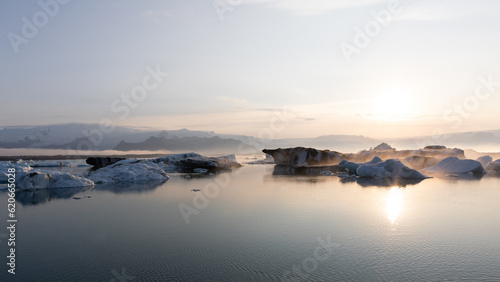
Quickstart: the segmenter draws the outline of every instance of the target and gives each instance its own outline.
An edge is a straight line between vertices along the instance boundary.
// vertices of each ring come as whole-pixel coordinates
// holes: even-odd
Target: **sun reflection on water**
[[[402,190],[397,187],[393,187],[388,191],[386,201],[386,210],[389,221],[390,220],[391,224],[394,224],[399,215],[402,208]]]

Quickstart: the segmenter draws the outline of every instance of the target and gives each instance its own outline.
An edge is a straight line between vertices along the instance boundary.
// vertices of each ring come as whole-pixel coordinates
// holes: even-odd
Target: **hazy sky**
[[[436,130],[448,132],[493,129],[499,129],[500,83],[500,0],[415,0],[411,1],[347,0],[270,0],[70,1],[42,0],[38,1],[0,1],[1,93],[0,126],[48,124],[74,122],[96,123],[105,118],[116,124],[171,129],[213,130],[219,133],[235,133],[255,136],[269,128],[275,137],[304,137],[331,134],[354,134],[375,137],[391,137],[430,134]],[[149,72],[170,73],[165,79],[161,73],[157,84]]]

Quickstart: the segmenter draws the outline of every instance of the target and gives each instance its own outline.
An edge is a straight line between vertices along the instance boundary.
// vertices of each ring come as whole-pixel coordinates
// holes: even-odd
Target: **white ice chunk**
[[[475,174],[484,174],[485,170],[479,161],[468,159],[459,159],[456,157],[449,157],[444,159],[435,165],[424,169],[424,171],[434,173],[459,174],[465,174],[471,172]]]
[[[483,167],[484,167],[489,163],[493,161],[492,157],[488,155],[487,155],[480,157],[476,160],[480,162]]]
[[[49,172],[30,169],[25,168],[16,172],[16,187],[23,190],[28,189],[35,189],[58,188],[69,188],[82,187],[93,186],[94,182],[88,179],[67,173],[59,172]]]
[[[96,183],[126,183],[137,182],[160,181],[167,181],[169,178],[165,171],[157,164],[148,160],[126,159],[118,162],[112,165],[101,168],[96,171],[89,174],[88,178]]]

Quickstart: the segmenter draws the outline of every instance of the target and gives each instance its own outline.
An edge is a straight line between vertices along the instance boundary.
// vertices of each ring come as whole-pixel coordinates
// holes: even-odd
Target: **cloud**
[[[361,6],[365,5],[369,5],[387,2],[387,0],[245,0],[243,4],[263,4],[276,9],[284,10],[295,16],[310,16],[327,13],[332,11]]]
[[[169,11],[155,10],[148,10],[143,12],[139,15],[143,18],[148,20],[152,22],[158,22],[162,20],[164,18],[169,18],[173,16],[172,13],[168,12]]]
[[[317,119],[313,118],[300,117],[296,117],[300,120],[307,121],[314,121]]]
[[[403,7],[406,7],[404,11],[394,19],[397,20],[444,20],[474,14],[483,14],[498,15],[500,11],[500,1],[494,0],[482,0],[478,1],[466,0],[444,0],[440,1],[430,0],[400,0]],[[351,8],[362,7],[379,4],[387,4],[392,0],[244,0],[242,4],[251,5],[255,5],[260,4],[272,8],[286,11],[295,16],[311,16],[328,13],[329,12]]]
[[[491,16],[498,15],[500,10],[500,2],[491,0],[482,0],[481,3],[469,1],[470,0],[454,1],[449,0],[439,1],[434,1],[424,0],[419,2],[415,1],[412,3],[404,3],[408,7],[402,13],[395,18],[395,20],[435,21],[440,20],[448,20],[473,15]]]
[[[228,102],[236,104],[243,104],[248,103],[248,101],[244,99],[242,99],[231,97],[224,96],[220,96],[216,98],[221,101]]]

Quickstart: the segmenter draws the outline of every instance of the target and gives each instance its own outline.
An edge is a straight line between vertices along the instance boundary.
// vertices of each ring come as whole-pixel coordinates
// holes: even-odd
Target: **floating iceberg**
[[[59,172],[48,172],[24,168],[21,170],[16,170],[16,187],[23,190],[35,189],[58,188],[69,188],[84,187],[93,186],[94,182],[88,179],[67,173]]]
[[[434,145],[436,146],[428,146],[422,149],[412,150],[363,150],[356,154],[346,154],[348,160],[353,161],[359,162],[363,162],[377,156],[383,159],[403,159],[411,157],[426,157],[430,158],[433,157],[437,159],[438,161],[448,157],[452,157],[465,158],[465,154],[463,150],[455,148],[453,149],[442,146]]]
[[[92,165],[94,170],[110,165],[125,159],[126,158],[108,157],[90,157],[86,159],[86,163],[89,165]]]
[[[432,166],[438,163],[438,159],[434,157],[422,156],[411,156],[402,160],[402,163],[413,169],[421,169]]]
[[[476,160],[480,162],[483,167],[484,167],[488,164],[493,161],[492,157],[488,155],[484,155],[486,156],[482,156],[477,159]]]
[[[160,164],[166,172],[194,172],[195,169],[205,169],[210,172],[221,170],[225,170],[242,166],[236,160],[235,155],[230,155],[218,157],[209,157],[203,156],[199,154],[193,153],[185,153],[181,154],[176,154],[163,157],[151,160],[152,162]]]
[[[479,161],[472,160],[468,159],[460,159],[456,157],[449,157],[444,159],[435,165],[424,169],[425,172],[435,173],[456,174],[461,174],[472,173],[476,175],[482,175],[486,173],[485,170]]]
[[[323,166],[337,164],[344,159],[346,159],[345,155],[338,152],[326,150],[319,150],[312,148],[295,147],[297,148],[278,149],[272,150],[264,149],[263,152],[272,156],[274,160],[276,165],[284,165],[297,168],[298,167]]]
[[[350,174],[355,174],[358,168],[362,165],[371,165],[376,164],[382,162],[382,161],[379,157],[375,156],[371,161],[363,163],[350,162],[346,160],[343,160],[338,164],[344,168],[348,169]]]
[[[27,170],[31,169],[30,164],[29,162],[25,162],[25,161],[20,160],[15,162],[5,161],[0,162],[0,183],[7,183],[8,179],[8,169],[10,168],[14,168],[16,169],[16,173],[23,170],[23,169],[27,169]]]
[[[89,174],[87,178],[91,180],[95,183],[105,184],[114,183],[143,182],[156,181],[167,181],[169,178],[165,171],[156,163],[148,160],[127,159],[99,169]]]
[[[499,174],[500,172],[500,159],[497,160],[493,162],[491,162],[486,165],[485,170],[489,173],[495,173]]]
[[[382,143],[374,149],[361,151],[357,153],[342,153],[334,151],[324,150],[319,150],[312,148],[305,148],[301,147],[269,150],[271,149],[264,149],[263,152],[273,156],[276,165],[283,165],[291,167],[301,167],[324,166],[337,164],[344,159],[351,162],[360,163],[365,162],[376,157],[383,159],[404,159],[410,157],[425,157],[428,159],[409,159],[408,162],[414,162],[423,161],[425,166],[430,164],[425,162],[432,161],[432,157],[436,158],[438,161],[448,157],[454,157],[465,158],[464,151],[456,148],[452,149],[441,146],[428,146],[423,149],[413,150],[397,150],[384,143]]]
[[[390,159],[384,162],[380,162],[373,164],[362,164],[356,169],[356,173],[359,177],[366,178],[380,178],[403,179],[423,179],[428,178],[419,172],[406,166],[398,160]]]

